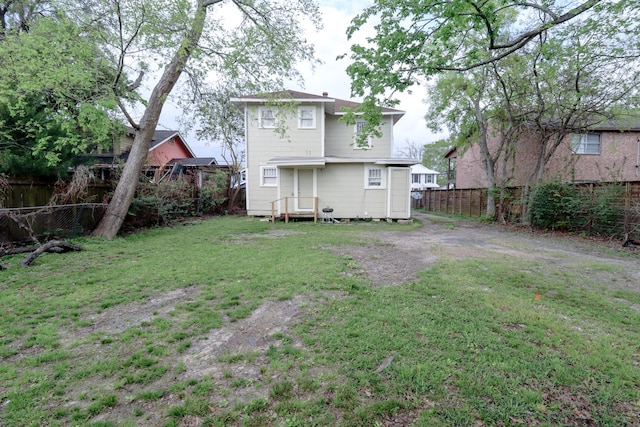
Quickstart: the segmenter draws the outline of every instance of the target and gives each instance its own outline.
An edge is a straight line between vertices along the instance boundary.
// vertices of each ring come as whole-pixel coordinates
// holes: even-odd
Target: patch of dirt
[[[373,286],[398,285],[416,280],[418,273],[432,266],[440,259],[501,259],[510,258],[531,261],[543,265],[590,269],[597,284],[614,289],[640,291],[640,264],[637,250],[625,250],[620,243],[590,241],[569,236],[538,234],[525,230],[480,223],[450,220],[419,213],[413,214],[423,225],[412,231],[373,232],[365,236],[366,244],[329,248],[335,253],[348,259]],[[230,404],[268,396],[268,384],[275,382],[278,378],[266,378],[270,361],[267,354],[270,347],[280,345],[284,335],[295,349],[303,345],[290,330],[317,301],[307,296],[296,296],[288,301],[267,301],[247,318],[226,323],[223,327],[213,330],[203,339],[195,342],[177,361],[185,367],[184,371],[171,381],[198,379],[209,376],[216,388],[212,393],[221,401],[228,400]],[[200,289],[196,286],[169,292],[140,303],[110,308],[85,320],[91,323],[89,327],[72,329],[62,336],[61,343],[67,346],[97,332],[107,336],[151,320],[159,314],[166,314],[178,304],[196,298]],[[181,403],[180,394],[172,393],[165,396],[158,402],[138,402],[144,409],[146,425],[160,425],[167,421],[163,417],[167,407]],[[382,422],[387,426],[409,425],[418,416],[416,411],[400,411],[394,416],[388,416]],[[258,237],[281,238],[295,231],[278,230],[264,235],[234,236],[232,242],[242,242]],[[578,412],[574,415],[588,421],[588,409],[576,405]],[[199,425],[199,417],[185,417],[181,425]],[[340,298],[340,294],[325,293],[316,297],[320,299]],[[504,328],[519,330],[523,325],[505,323]],[[234,378],[245,381],[242,387],[233,387]],[[113,419],[114,414],[103,413],[99,418]],[[227,359],[239,355],[238,359],[231,362]],[[310,376],[318,374],[310,368]]]
[[[105,337],[110,335],[124,332],[127,328],[138,326],[144,322],[151,321],[158,315],[165,315],[175,308],[176,304],[188,301],[200,292],[199,287],[193,286],[170,291],[164,294],[155,296],[144,301],[119,306],[107,309],[99,313],[89,315],[81,320],[89,323],[88,327],[81,327],[70,330],[62,331],[60,342],[64,345],[82,341],[92,334],[98,332]]]
[[[229,374],[222,371],[233,369],[244,378],[257,378],[261,376],[259,369],[262,363],[255,363],[221,364],[218,359],[226,355],[258,353],[262,358],[268,347],[276,342],[274,335],[288,333],[288,327],[300,317],[302,310],[301,306],[309,304],[309,298],[302,296],[297,296],[290,300],[282,301],[268,301],[252,313],[250,317],[231,323],[227,323],[224,327],[214,330],[203,340],[199,341],[192,346],[182,360],[187,368],[183,378],[200,378],[206,375],[211,376],[215,379],[220,379]],[[293,342],[294,346],[301,347],[301,343]]]
[[[503,259],[507,257],[522,260],[536,261],[550,265],[572,265],[577,269],[582,265],[601,285],[615,289],[640,291],[640,250],[623,248],[621,243],[603,240],[585,239],[576,236],[545,233],[535,233],[527,229],[474,222],[449,220],[427,214],[414,212],[414,217],[422,222],[422,226],[410,232],[379,232],[368,234],[368,244],[331,248],[336,254],[350,258],[359,266],[372,285],[397,285],[415,280],[418,273],[428,268],[440,259]]]

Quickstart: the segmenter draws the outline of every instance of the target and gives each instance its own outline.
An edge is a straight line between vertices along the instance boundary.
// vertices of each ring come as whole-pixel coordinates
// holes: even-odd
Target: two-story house
[[[439,188],[437,181],[437,177],[439,172],[432,170],[421,164],[416,164],[411,167],[411,187],[412,191],[421,191],[433,188]]]
[[[331,211],[334,218],[349,219],[406,219],[410,217],[410,166],[419,162],[413,159],[393,158],[393,125],[404,115],[403,111],[387,108],[382,109],[382,136],[369,138],[366,148],[356,144],[356,136],[364,122],[357,120],[354,126],[339,120],[345,113],[344,108],[357,108],[359,103],[330,97],[326,94],[316,95],[293,91],[263,96],[242,96],[231,100],[244,108],[247,176],[246,187],[247,214],[254,216],[288,215],[311,216],[324,208]]]
[[[558,180],[564,182],[586,183],[591,182],[623,182],[640,181],[640,120],[636,119],[628,120],[608,121],[592,127],[587,132],[568,135],[562,142],[548,161],[542,174],[544,181]],[[474,144],[467,149],[463,150],[453,148],[446,156],[454,167],[450,169],[456,173],[450,175],[450,184],[459,189],[486,187],[486,177],[478,144]],[[525,134],[519,139],[515,149],[504,168],[500,166],[498,170],[507,172],[509,185],[522,186],[530,180],[540,151],[540,145],[534,137],[529,137]],[[497,143],[494,137],[489,137],[489,150],[494,150]],[[499,172],[497,178],[501,180],[503,172]]]

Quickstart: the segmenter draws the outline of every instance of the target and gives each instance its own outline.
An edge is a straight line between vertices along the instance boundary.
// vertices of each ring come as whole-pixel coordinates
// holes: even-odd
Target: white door
[[[313,211],[314,207],[314,200],[313,198],[316,194],[315,188],[316,170],[314,169],[295,169],[295,191],[297,196],[296,200],[295,209],[297,211]]]
[[[395,219],[406,219],[410,217],[410,191],[411,187],[410,180],[410,168],[389,168],[388,197],[388,217]]]

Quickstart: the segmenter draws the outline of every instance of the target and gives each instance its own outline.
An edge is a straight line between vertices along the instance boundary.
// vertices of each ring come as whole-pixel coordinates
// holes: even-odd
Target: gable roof
[[[361,106],[362,103],[337,98],[329,97],[327,91],[320,95],[311,94],[292,90],[283,90],[285,91],[272,92],[264,94],[242,96],[230,99],[234,103],[265,103],[266,99],[274,102],[283,101],[290,101],[302,103],[305,102],[319,102],[327,104],[325,111],[329,114],[338,116],[347,114],[345,109],[355,109]],[[395,124],[405,113],[405,111],[385,107],[381,107],[382,116],[392,116]]]
[[[421,164],[415,164],[411,166],[411,173],[414,174],[439,174],[439,172],[433,170],[428,168]]]
[[[203,157],[199,158],[175,158],[166,163],[168,165],[179,164],[183,166],[192,167],[200,167],[215,166],[219,166],[217,160],[213,157]]]
[[[192,157],[197,157],[193,151],[187,143],[185,139],[180,135],[179,131],[175,130],[159,130],[155,129],[150,146],[149,151],[154,149],[173,138],[176,136],[180,139],[181,142]],[[130,127],[126,127],[127,133],[130,136],[135,137],[135,130]]]

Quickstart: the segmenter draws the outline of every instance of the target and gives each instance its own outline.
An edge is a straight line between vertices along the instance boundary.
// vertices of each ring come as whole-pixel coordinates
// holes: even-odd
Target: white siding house
[[[387,108],[382,109],[383,121],[381,137],[371,139],[365,149],[356,147],[353,141],[359,125],[348,125],[339,120],[345,113],[343,107],[355,108],[360,104],[323,95],[315,95],[293,91],[233,98],[232,102],[244,108],[247,176],[246,187],[247,214],[254,216],[272,216],[272,208],[275,214],[311,215],[325,208],[332,209],[333,218],[346,219],[406,219],[410,217],[410,195],[411,183],[410,168],[417,160],[393,157],[393,125],[404,115],[403,111]]]
[[[421,164],[416,164],[411,166],[411,191],[420,191],[425,190],[431,188],[439,188],[439,185],[437,183],[437,175],[440,173],[426,167]]]

